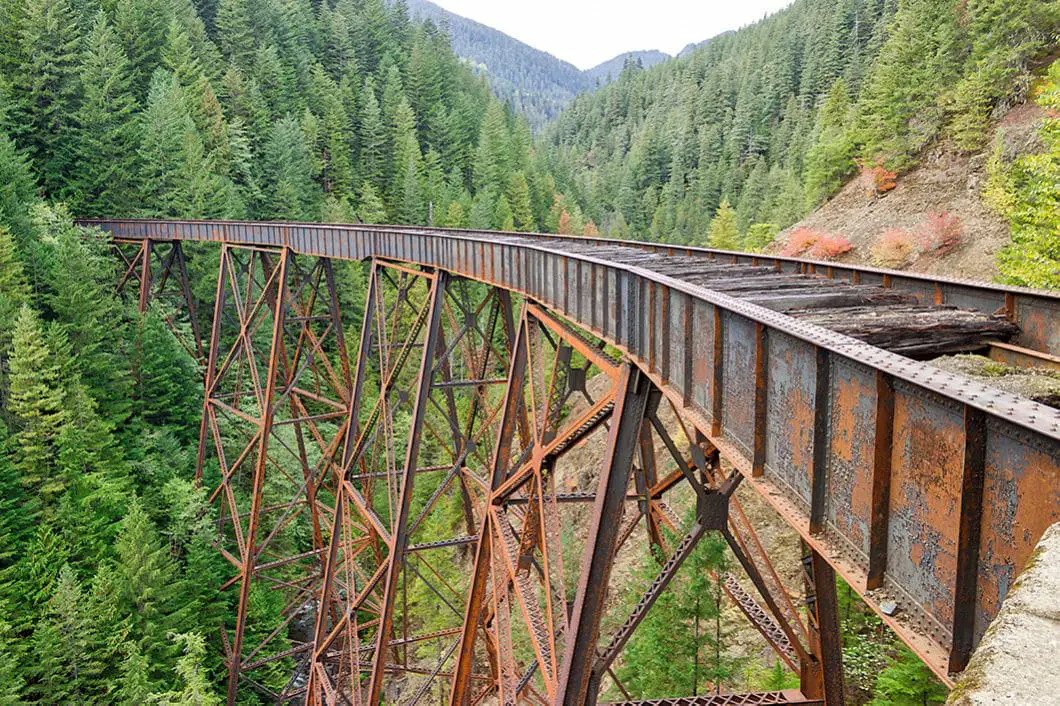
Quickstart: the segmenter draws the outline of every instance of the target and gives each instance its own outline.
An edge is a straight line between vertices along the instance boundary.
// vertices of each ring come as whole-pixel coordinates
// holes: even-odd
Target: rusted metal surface
[[[809,272],[832,279],[843,280],[856,284],[876,285],[911,293],[921,302],[965,307],[986,313],[1003,313],[1020,326],[1021,333],[1016,343],[1032,350],[1060,356],[1060,329],[1055,324],[1060,302],[1060,296],[1052,292],[1019,287],[1005,286],[936,275],[928,275],[862,266],[773,255],[723,251],[707,248],[666,246],[662,244],[626,241],[627,245],[649,252],[667,252],[674,255],[699,255],[733,264],[749,264],[772,267],[779,273],[804,273]],[[614,245],[614,240],[535,233],[536,237],[562,242],[588,243],[604,247]],[[437,229],[441,232],[478,237],[496,237],[498,233],[460,229]],[[413,231],[417,228],[398,228]]]
[[[111,221],[97,224],[124,240],[213,241],[243,248],[282,248],[310,256],[358,260],[376,258],[472,279],[521,295],[538,307],[530,317],[563,332],[564,344],[579,354],[600,357],[599,349],[557,321],[551,311],[619,349],[679,411],[682,419],[733,464],[822,558],[878,611],[884,601],[898,604],[882,618],[945,679],[978,641],[1045,528],[1060,519],[1060,413],[734,297],[660,271],[679,267],[682,249],[655,269],[642,268],[628,251],[653,247],[574,238],[464,233],[405,228],[277,224]],[[614,413],[614,399],[601,399],[579,426],[562,433],[546,429],[548,386],[539,385],[533,402],[518,392],[494,458],[511,442],[512,463],[494,464],[484,492],[501,503],[488,513],[478,508],[473,531],[461,530],[464,536],[478,535],[476,570],[453,663],[453,676],[452,704],[473,698],[486,663],[502,702],[512,702],[536,692],[554,700],[563,668],[555,646],[564,640],[566,612],[554,605],[548,618],[531,605],[530,589],[543,600],[554,591],[549,582],[529,585],[525,567],[547,547],[549,508],[558,502],[546,460],[598,429]],[[1056,353],[1059,322],[1056,295],[835,265],[824,267],[769,257],[725,254],[725,261],[822,274],[911,291],[928,303],[939,302],[1006,314],[1022,326],[1020,345]],[[526,683],[510,637],[514,621],[528,625],[537,668]],[[537,431],[527,421],[535,404],[540,408]],[[981,484],[981,499],[965,491],[968,483]],[[530,498],[519,511],[507,498]],[[544,620],[553,630],[533,634]],[[600,371],[618,369],[601,359]]]
[[[823,706],[824,702],[818,699],[806,699],[798,692],[764,692],[752,694],[717,695],[708,695],[693,697],[621,702],[611,702],[602,706],[763,706],[777,704],[787,704],[803,706]]]
[[[1060,356],[1048,354],[1014,345],[996,342],[989,346],[988,356],[993,360],[1016,367],[1060,371]]]
[[[145,313],[153,303],[161,303],[159,311],[173,330],[178,333],[178,340],[194,358],[200,361],[205,360],[200,324],[196,314],[195,298],[192,293],[182,244],[179,240],[167,241],[154,241],[150,239],[138,239],[126,240],[115,238],[112,242],[112,249],[119,259],[120,276],[117,288],[118,294],[124,296],[129,288],[136,287],[137,308],[140,313]],[[190,340],[181,331],[183,324],[190,329]]]

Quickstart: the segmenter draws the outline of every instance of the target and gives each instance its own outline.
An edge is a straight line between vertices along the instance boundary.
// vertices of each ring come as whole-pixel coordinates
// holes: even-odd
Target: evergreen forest
[[[497,98],[487,78],[455,54],[447,25],[415,20],[402,0],[0,0],[0,704],[221,704],[224,672],[218,626],[231,619],[233,595],[216,591],[232,569],[213,546],[203,490],[193,484],[202,402],[201,370],[159,309],[143,313],[115,292],[119,274],[106,236],[73,223],[84,216],[415,224],[502,231],[575,233],[760,250],[866,167],[903,173],[941,140],[968,151],[988,149],[998,115],[1022,101],[1039,101],[1046,113],[1037,151],[1015,159],[996,153],[986,196],[1012,226],[1012,241],[1000,258],[1009,282],[1060,287],[1060,0],[797,0],[788,9],[648,69],[630,60],[614,82],[580,96],[536,136],[521,107]],[[722,547],[705,542],[629,647],[619,671],[640,697],[711,688],[789,688],[792,677],[781,667],[731,656],[719,618],[722,594],[706,573],[727,561]],[[845,656],[860,704],[938,704],[946,693],[919,662],[841,590],[849,639]],[[351,263],[338,269],[340,299],[354,310],[364,297],[364,269]],[[208,301],[218,276],[207,256],[192,262],[192,289]],[[667,627],[689,625],[690,638]]]

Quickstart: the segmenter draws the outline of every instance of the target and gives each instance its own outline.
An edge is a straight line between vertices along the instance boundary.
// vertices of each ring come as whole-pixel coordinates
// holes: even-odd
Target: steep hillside
[[[650,68],[672,57],[658,50],[625,52],[588,70],[583,71],[569,63],[524,43],[500,31],[449,11],[428,0],[406,0],[409,11],[418,18],[429,19],[448,28],[454,52],[487,78],[495,94],[503,101],[509,101],[514,109],[525,117],[536,131],[560,115],[576,96],[593,90],[618,77],[628,59],[639,61],[644,68]]]
[[[843,261],[878,265],[972,279],[1006,279],[1033,286],[1056,286],[1047,279],[1035,279],[1024,271],[1036,261],[1048,273],[1048,251],[1040,258],[1019,253],[1019,233],[1037,224],[1038,237],[1031,239],[1031,247],[1052,249],[1052,278],[1056,278],[1057,225],[1060,221],[1060,184],[1049,175],[1060,166],[1060,157],[1054,148],[1051,156],[1045,142],[1058,121],[1046,95],[1060,75],[1060,66],[1054,65],[1050,75],[1041,80],[1038,89],[1040,103],[1029,100],[1010,109],[994,123],[991,147],[972,153],[961,152],[949,140],[923,154],[918,166],[896,177],[894,188],[878,195],[866,179],[854,179],[818,209],[779,236],[773,250],[789,250],[792,239],[825,236],[849,241],[852,249],[838,257]],[[1020,198],[1034,198],[1038,195],[1043,204],[1034,210],[1034,219],[1005,217],[1015,211]],[[1034,164],[1034,184],[1012,185],[1010,175],[1017,164]],[[937,248],[938,226],[944,226],[954,243]],[[901,250],[907,244],[913,246],[906,253]]]
[[[437,23],[447,22],[455,53],[470,62],[474,68],[487,76],[494,91],[503,100],[510,100],[516,110],[526,116],[532,126],[539,127],[556,116],[577,95],[593,86],[592,79],[575,66],[517,40],[497,30],[450,12],[427,0],[408,0],[409,11],[417,16],[431,19]]]
[[[1028,99],[1034,74],[1042,69],[1060,31],[1058,4],[1027,0],[979,0],[962,4],[943,0],[796,0],[790,7],[748,27],[714,39],[685,56],[647,70],[630,69],[598,92],[578,97],[549,130],[544,141],[572,224],[592,222],[606,234],[733,248],[759,248],[779,230],[797,222],[847,183],[860,170],[872,177],[904,172],[931,158],[940,144],[949,144],[960,155],[985,149],[998,114]],[[1019,178],[1030,184],[1039,168],[1027,164]],[[1049,205],[1047,200],[1028,209],[1025,220]],[[873,187],[882,194],[885,182]]]

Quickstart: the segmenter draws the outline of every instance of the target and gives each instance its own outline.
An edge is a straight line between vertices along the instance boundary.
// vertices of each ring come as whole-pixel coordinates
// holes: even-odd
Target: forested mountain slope
[[[602,85],[617,78],[625,67],[627,62],[638,63],[644,68],[650,68],[671,58],[669,54],[656,50],[649,51],[627,51],[584,72],[593,85]]]
[[[1033,71],[1040,70],[1057,44],[1060,4],[1038,0],[838,0],[797,0],[791,7],[738,32],[716,38],[682,58],[645,71],[628,69],[616,82],[591,95],[582,96],[550,127],[546,142],[561,191],[607,233],[689,243],[755,247],[769,242],[777,230],[796,222],[835,191],[861,167],[878,196],[886,191],[895,174],[914,165],[928,147],[943,141],[962,151],[980,150],[990,138],[997,113],[1030,97]]]
[[[445,24],[451,36],[454,53],[470,62],[476,70],[487,78],[494,92],[501,100],[510,102],[515,111],[525,117],[536,131],[557,117],[576,96],[594,89],[617,77],[628,60],[638,61],[646,68],[671,58],[666,53],[655,50],[626,52],[584,71],[548,53],[532,47],[497,30],[451,12],[427,0],[408,0],[408,7],[414,16],[428,18],[440,25]]]
[[[409,7],[412,14],[431,19],[438,24],[447,23],[452,39],[454,52],[469,61],[477,70],[487,77],[495,93],[504,100],[510,101],[514,108],[528,119],[535,128],[558,116],[562,109],[577,95],[593,87],[593,78],[571,64],[517,40],[497,30],[448,11],[427,0],[410,0]]]
[[[233,591],[217,592],[233,569],[214,546],[210,515],[201,515],[204,497],[192,486],[202,405],[202,372],[166,324],[164,303],[145,315],[115,294],[119,276],[109,242],[99,233],[72,226],[73,215],[402,222],[531,230],[542,226],[554,204],[549,175],[539,171],[527,124],[493,98],[486,83],[460,62],[437,25],[411,23],[403,3],[389,7],[381,0],[165,0],[0,0],[0,703],[215,703],[222,678],[220,625],[233,622]],[[344,308],[353,321],[364,280],[358,266],[340,265],[336,272]],[[216,285],[216,252],[191,259],[192,287],[209,300]],[[254,612],[263,624],[281,624],[275,595],[254,595]]]

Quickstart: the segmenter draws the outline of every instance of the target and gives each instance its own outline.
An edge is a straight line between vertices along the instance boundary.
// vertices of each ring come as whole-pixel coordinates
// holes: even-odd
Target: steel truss
[[[332,262],[279,248],[222,245],[210,339],[197,477],[207,487],[216,523],[216,547],[233,567],[221,589],[233,594],[235,620],[222,629],[231,704],[246,690],[278,702],[351,705],[424,701],[592,704],[609,689],[627,693],[612,669],[634,632],[708,531],[723,535],[745,578],[728,571],[712,577],[801,681],[801,691],[709,696],[634,703],[698,704],[843,703],[833,574],[827,563],[807,549],[806,610],[792,602],[734,494],[742,476],[724,474],[718,452],[641,370],[533,301],[515,302],[505,289],[382,260],[372,260],[356,352],[346,336]],[[195,323],[181,246],[144,240],[136,254],[124,252],[122,286],[138,281],[141,310],[172,281]],[[625,617],[609,590],[611,569],[620,555],[649,550],[660,559],[660,570]]]
[[[193,357],[200,361],[206,360],[202,337],[187,270],[187,262],[182,244],[180,240],[126,239],[114,238],[112,242],[112,249],[119,261],[119,279],[116,292],[124,297],[130,290],[135,290],[138,311],[143,315],[153,303],[160,303],[162,313],[168,325],[177,335],[178,340]],[[187,331],[182,330],[186,324]]]

